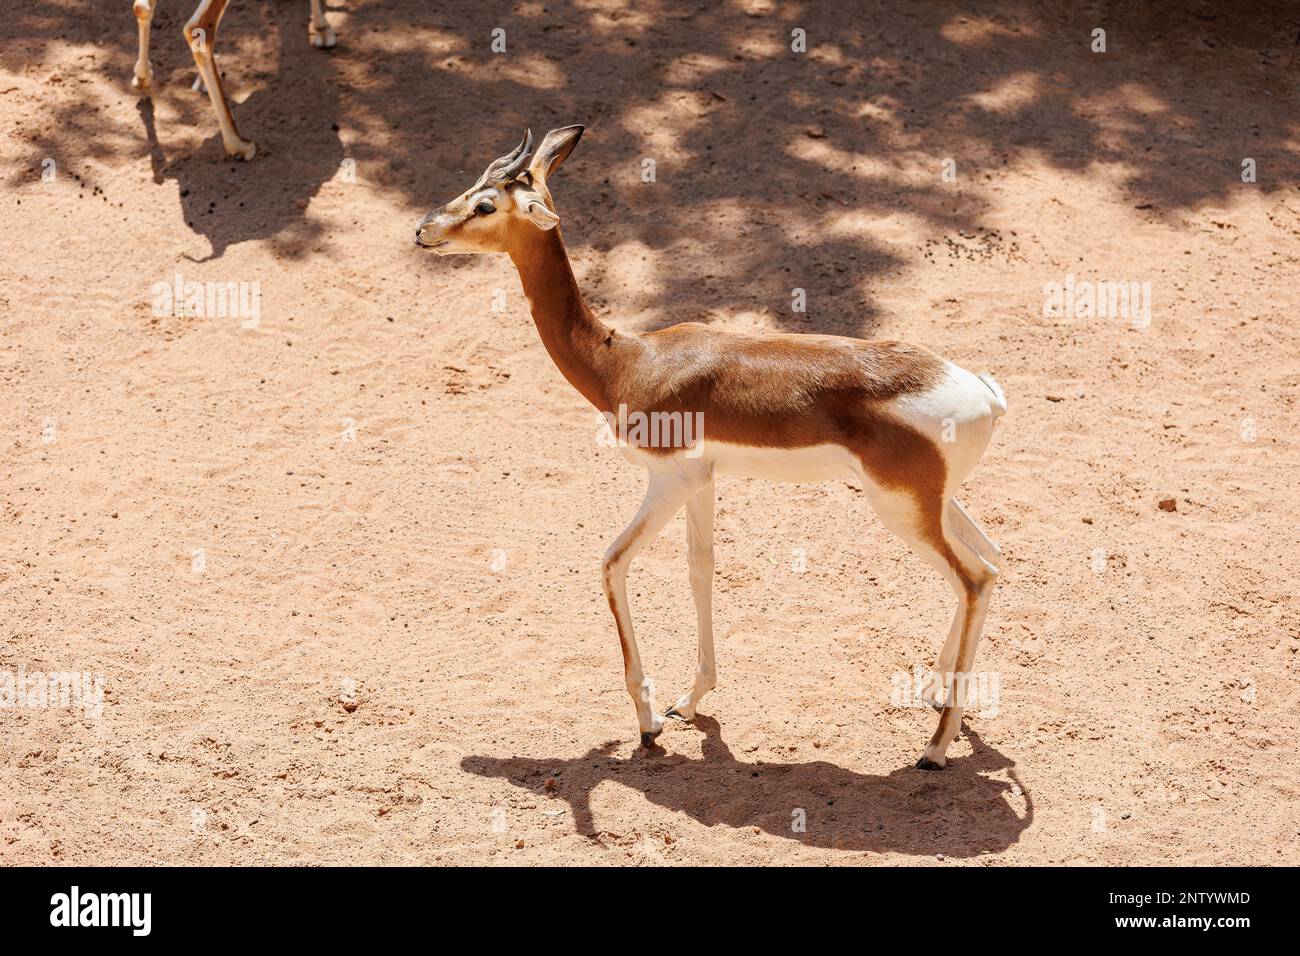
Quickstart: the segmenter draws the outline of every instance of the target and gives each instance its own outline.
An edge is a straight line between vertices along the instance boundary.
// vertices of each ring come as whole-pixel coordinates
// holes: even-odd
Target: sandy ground
[[[67,1],[20,9],[0,22],[0,499],[0,672],[87,672],[104,680],[102,715],[71,707],[0,708],[0,863],[986,864],[1298,863],[1297,579],[1300,193],[1297,24],[1282,4],[1232,16],[1209,4],[1081,5],[880,5],[647,2],[349,2],[330,11],[341,45],[327,54],[306,45],[306,2],[235,3],[216,46],[242,131],[261,151],[251,165],[227,161],[179,33],[187,5],[164,0],[155,24],[153,101],[129,89],[135,27],[125,0],[111,14]],[[720,483],[716,604],[720,682],[694,725],[670,724],[656,753],[639,749],[614,629],[598,583],[599,555],[636,508],[644,477],[598,441],[595,415],[548,361],[508,259],[438,260],[412,248],[413,221],[466,186],[521,133],[575,122],[589,131],[554,185],[575,267],[594,307],[623,331],[701,319],[723,328],[816,331],[913,341],[1000,378],[1012,406],[962,497],[1006,555],[976,668],[999,679],[998,711],[972,717],[939,775],[910,769],[936,722],[932,711],[891,705],[892,677],[932,661],[952,615],[947,585],[879,526],[853,484]],[[631,593],[641,647],[664,701],[688,686],[695,641],[680,516],[633,567]],[[1044,285],[1067,278],[1151,282],[1152,320],[1043,315]],[[156,314],[154,284],[184,281],[258,283],[261,321]],[[1088,49],[1094,27],[1107,30],[1107,53]],[[506,29],[507,53],[489,51],[493,28]],[[793,28],[807,30],[807,53],[789,50]],[[790,311],[794,287],[807,290],[807,313]]]

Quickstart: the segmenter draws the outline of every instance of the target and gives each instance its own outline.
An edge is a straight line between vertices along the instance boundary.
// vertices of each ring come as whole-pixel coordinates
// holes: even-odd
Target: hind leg
[[[957,600],[957,607],[937,670],[942,687],[964,691],[973,662],[997,569],[964,540],[957,530],[961,526],[947,500],[919,505],[907,494],[877,494],[871,500],[885,526],[905,541],[909,547],[939,571],[952,587]],[[937,770],[946,766],[946,750],[959,731],[964,702],[964,693],[948,693],[940,713],[939,724],[917,764],[918,769]]]
[[[1002,557],[1000,547],[985,535],[983,531],[960,503],[954,498],[949,501],[949,508],[952,512],[949,516],[950,522],[956,531],[968,545],[978,552],[982,559],[1000,570]]]
[[[936,770],[945,767],[947,749],[959,732],[963,711],[968,702],[975,656],[994,585],[998,576],[998,568],[984,559],[957,531],[956,510],[946,505],[941,523],[943,537],[958,600],[952,630],[957,636],[956,652],[951,665],[945,660],[940,660],[940,674],[949,690],[935,731],[917,764],[917,769]]]
[[[958,551],[963,544],[967,551],[966,560],[968,564],[981,564],[995,576],[1001,571],[1001,549],[987,537],[956,499],[949,499],[944,514],[945,535],[959,539]],[[934,667],[923,685],[922,698],[940,710],[956,675],[962,631],[959,620],[955,620]]]

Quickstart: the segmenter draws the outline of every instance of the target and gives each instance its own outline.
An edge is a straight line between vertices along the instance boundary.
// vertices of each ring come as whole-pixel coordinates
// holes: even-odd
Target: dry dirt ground
[[[189,4],[163,0],[155,25],[153,100],[129,88],[136,37],[129,4],[54,2],[12,10],[0,23],[0,500],[0,679],[60,671],[102,676],[104,706],[0,707],[0,863],[1097,864],[1298,863],[1297,607],[1300,165],[1298,17],[1287,5],[1132,4],[846,4],[587,0],[334,3],[340,46],[330,54],[307,45],[307,0],[235,3],[216,47],[241,129],[261,150],[249,165],[226,160],[179,31]],[[815,331],[914,341],[1002,381],[1012,408],[961,496],[1006,555],[976,668],[999,681],[997,712],[971,716],[942,774],[911,770],[936,716],[891,702],[894,677],[933,660],[952,614],[948,586],[879,526],[855,486],[721,482],[716,605],[720,681],[694,725],[671,724],[654,752],[641,751],[598,569],[603,549],[636,508],[644,477],[598,440],[597,418],[548,361],[506,258],[436,259],[412,247],[414,220],[467,185],[522,132],[577,122],[589,131],[553,185],[575,267],[594,307],[622,331],[700,320],[726,329]],[[632,568],[631,593],[641,646],[663,701],[688,686],[695,641],[680,516]],[[1068,279],[1150,282],[1152,320],[1044,314],[1045,284]],[[257,283],[260,315],[161,316],[154,284],[182,281]]]

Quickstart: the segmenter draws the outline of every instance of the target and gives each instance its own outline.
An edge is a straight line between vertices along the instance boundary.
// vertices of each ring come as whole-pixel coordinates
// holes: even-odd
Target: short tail
[[[979,372],[977,376],[994,397],[990,403],[995,419],[1003,415],[1007,412],[1006,398],[1000,386],[989,372]]]

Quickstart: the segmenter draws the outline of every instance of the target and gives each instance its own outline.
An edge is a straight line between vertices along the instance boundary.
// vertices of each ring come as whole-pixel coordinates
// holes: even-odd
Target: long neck
[[[568,382],[598,409],[606,409],[608,391],[603,371],[607,363],[601,362],[612,332],[593,315],[583,299],[570,265],[558,227],[550,230],[530,230],[525,238],[511,247],[509,253],[519,273],[524,292],[530,303],[532,315],[543,343],[553,361]]]

